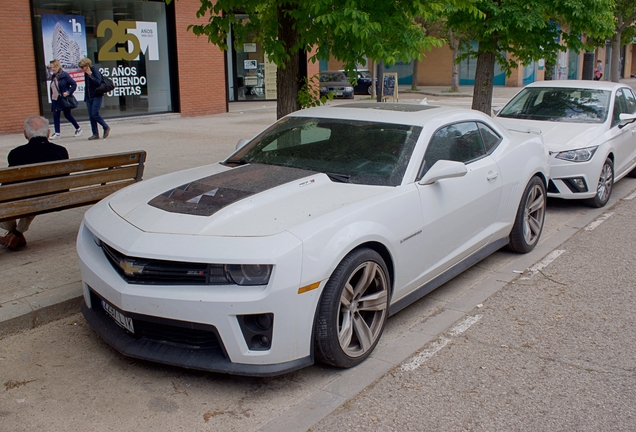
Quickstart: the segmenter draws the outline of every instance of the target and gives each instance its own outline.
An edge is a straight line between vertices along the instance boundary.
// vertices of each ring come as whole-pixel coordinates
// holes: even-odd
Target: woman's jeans
[[[54,123],[54,127],[55,133],[60,133],[60,111],[57,110],[57,101],[53,101],[52,104],[53,115]],[[79,129],[80,127],[76,120],[74,118],[72,114],[70,109],[63,110],[65,118],[76,128],[74,129]]]
[[[86,99],[86,103],[89,115],[91,126],[92,134],[95,136],[99,136],[98,123],[102,126],[104,130],[110,128],[101,116],[99,112],[102,103],[103,97],[99,95],[99,97],[90,98]]]

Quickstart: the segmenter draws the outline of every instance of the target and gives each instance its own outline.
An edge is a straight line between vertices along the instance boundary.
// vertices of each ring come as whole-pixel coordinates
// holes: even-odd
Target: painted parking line
[[[544,259],[532,266],[528,269],[528,273],[524,276],[519,279],[526,280],[530,279],[559,257],[566,250],[559,250],[557,249],[548,254]]]
[[[585,231],[591,231],[598,227],[600,225],[614,214],[613,212],[610,212],[603,215],[591,223],[586,227],[585,226]]]
[[[421,352],[410,360],[409,362],[405,363],[401,366],[401,371],[412,371],[416,369],[426,362],[430,358],[449,343],[452,339],[444,337],[441,337],[431,344],[429,348]],[[451,328],[448,333],[450,337],[455,337],[463,333],[474,324],[481,319],[482,315],[467,316]]]
[[[631,200],[635,198],[636,198],[636,191],[634,191],[634,192],[622,199],[627,200]]]

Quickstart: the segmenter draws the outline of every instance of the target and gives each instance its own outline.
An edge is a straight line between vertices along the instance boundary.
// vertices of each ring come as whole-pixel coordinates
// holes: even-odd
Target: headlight
[[[272,270],[273,265],[226,265],[226,272],[237,285],[265,285],[268,283]]]
[[[557,153],[556,158],[573,162],[585,162],[590,160],[593,156],[598,147],[599,146],[597,146],[567,151]]]
[[[345,91],[353,91],[353,87],[349,86],[347,87],[345,87]]]

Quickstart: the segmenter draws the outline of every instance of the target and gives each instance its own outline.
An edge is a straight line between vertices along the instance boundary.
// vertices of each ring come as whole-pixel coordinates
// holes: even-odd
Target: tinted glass
[[[622,91],[625,96],[627,103],[627,105],[628,113],[632,113],[632,114],[636,113],[636,97],[631,89],[622,89]]]
[[[339,175],[332,178],[353,183],[361,184],[395,186],[401,184],[402,179],[421,129],[415,126],[333,119],[289,117],[276,123],[228,159],[227,163],[258,163],[298,168]]]
[[[627,101],[625,97],[621,91],[618,91],[616,95],[614,105],[612,117],[612,126],[618,125],[620,121],[620,113],[628,113]]]
[[[483,156],[486,154],[481,135],[476,122],[465,122],[447,126],[440,129],[434,134],[430,141],[425,154],[424,163],[419,178],[425,174],[438,160],[447,160],[467,163]]]
[[[482,123],[478,123],[478,124],[484,144],[485,145],[486,153],[490,153],[497,145],[500,141],[501,137],[489,127]]]
[[[566,88],[535,87],[537,88],[525,88],[502,109],[498,117],[533,120],[583,123],[602,123],[606,120],[609,109],[610,92],[602,90]]]

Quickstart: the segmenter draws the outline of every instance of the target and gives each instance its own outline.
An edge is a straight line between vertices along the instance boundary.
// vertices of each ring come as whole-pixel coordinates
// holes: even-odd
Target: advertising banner
[[[74,94],[78,101],[84,101],[84,72],[79,68],[78,63],[81,58],[86,56],[87,48],[85,29],[85,21],[83,16],[75,15],[43,14],[41,17],[44,54],[45,65],[47,66],[47,79],[48,99],[50,103],[50,88],[52,81],[52,76],[51,72],[48,68],[49,63],[55,59],[59,60],[63,69],[74,79],[77,84],[77,89]]]

